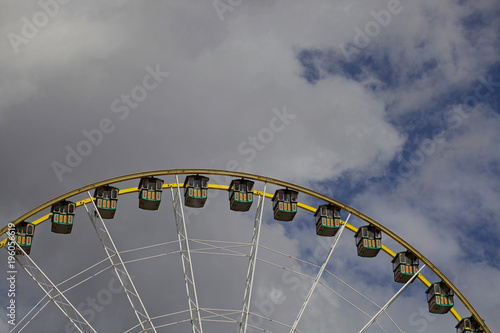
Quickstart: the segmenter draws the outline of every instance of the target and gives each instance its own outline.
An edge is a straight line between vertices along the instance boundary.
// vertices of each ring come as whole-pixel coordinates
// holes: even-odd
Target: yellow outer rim
[[[492,333],[477,312],[467,299],[460,291],[440,270],[418,251],[401,237],[380,223],[349,206],[336,200],[304,187],[276,179],[253,174],[235,171],[208,169],[171,169],[165,170],[149,171],[125,175],[101,181],[76,189],[46,202],[22,215],[11,223],[16,225],[58,202],[104,185],[108,185],[130,180],[146,177],[187,174],[202,174],[233,177],[244,178],[271,184],[295,190],[331,204],[335,205],[366,222],[375,226],[406,249],[414,254],[444,282],[449,286],[481,326],[485,333]],[[394,258],[395,254],[393,251],[383,245],[382,250]],[[210,185],[209,188],[223,190],[228,188],[228,186],[220,185]],[[315,212],[315,208],[299,203],[299,207],[310,211]],[[419,278],[423,284],[429,287],[430,283],[419,273]],[[120,195],[137,191],[137,189],[120,190]],[[452,308],[451,312],[458,321],[462,319],[460,315]],[[0,237],[8,231],[8,225],[0,229]],[[49,214],[37,220],[38,224],[49,218]],[[86,202],[91,202],[89,198],[76,203],[78,206]],[[358,230],[349,224],[345,227],[354,232]],[[4,246],[8,240],[7,238],[0,242],[0,248]],[[164,184],[164,188],[169,188],[173,184]],[[272,195],[267,193],[265,197],[272,198]],[[263,192],[253,191],[258,194]]]

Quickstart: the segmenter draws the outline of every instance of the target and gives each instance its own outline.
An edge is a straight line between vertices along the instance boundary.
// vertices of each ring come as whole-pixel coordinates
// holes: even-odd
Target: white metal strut
[[[196,288],[189,244],[189,240],[187,234],[185,219],[181,197],[178,176],[176,175],[177,188],[175,194],[172,186],[171,188],[172,201],[177,230],[178,239],[185,283],[187,295],[190,314],[190,319],[192,326],[192,333],[203,333],[200,314],[200,310],[198,305],[197,292]]]
[[[372,317],[368,323],[358,332],[361,333],[365,332],[378,317],[396,300],[399,296],[416,278],[426,265],[423,265],[412,277],[409,281],[407,281],[399,291],[381,308],[374,317]]]
[[[93,209],[91,213],[86,204],[83,204],[91,221],[95,229],[99,239],[104,249],[120,283],[140,324],[142,328],[142,332],[157,332],[148,313],[132,280],[120,255],[102,218],[90,193],[87,191],[89,197],[92,203]]]
[[[78,332],[85,333],[91,332],[96,333],[94,329],[90,324],[70,302],[58,288],[36,264],[30,256],[25,253],[25,251],[15,241],[14,243],[18,250],[23,252],[19,255],[15,255],[15,259],[28,274],[49,298],[69,320],[74,326]]]
[[[341,235],[346,226],[351,214],[349,214],[346,220],[342,225],[340,229],[337,233],[330,249],[313,283],[295,320],[295,321],[290,330],[290,333],[292,333],[296,331],[300,320],[305,310],[314,291],[317,286],[320,279],[340,238]]]
[[[240,333],[246,333],[248,322],[249,310],[255,272],[255,267],[256,263],[259,244],[261,223],[262,219],[264,203],[265,199],[267,182],[266,184],[265,182],[264,187],[262,194],[259,198],[255,216],[253,233],[252,240],[252,246],[250,252],[249,259],[249,263],[247,272],[246,283],[243,302],[243,310],[240,323],[239,330]]]

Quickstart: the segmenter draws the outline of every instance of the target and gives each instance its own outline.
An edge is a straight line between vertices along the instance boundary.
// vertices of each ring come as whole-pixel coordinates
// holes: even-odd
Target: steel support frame
[[[337,233],[330,249],[316,277],[309,291],[299,312],[290,330],[290,333],[294,333],[297,329],[297,327],[304,312],[307,306],[314,291],[317,286],[322,275],[328,263],[339,240],[351,215],[350,213],[346,220],[342,225],[340,229]]]
[[[266,192],[267,183],[264,183],[264,188],[262,194],[259,198],[255,216],[254,225],[251,248],[249,258],[249,263],[247,273],[246,282],[243,301],[243,307],[240,325],[239,328],[239,333],[246,333],[248,322],[249,310],[251,302],[251,298],[257,258],[257,254],[259,245],[261,224],[263,214],[263,210]]]
[[[410,280],[406,282],[398,292],[377,312],[375,316],[373,316],[370,320],[358,333],[362,333],[366,331],[371,325],[381,314],[387,310],[387,309],[400,295],[417,277],[420,273],[426,266],[427,265],[423,265],[411,278]]]
[[[175,194],[172,186],[171,188],[172,202],[176,224],[181,260],[183,271],[190,315],[190,319],[192,326],[192,333],[203,333],[200,313],[200,309],[198,304],[197,291],[195,281],[189,244],[189,239],[187,235],[187,231],[182,201],[180,193],[181,192],[179,184],[178,176],[176,175],[177,188],[176,188]]]
[[[48,277],[36,264],[32,258],[28,255],[26,253],[17,242],[13,241],[17,249],[23,254],[15,255],[15,259],[19,264],[58,308],[64,315],[74,326],[78,332],[85,333],[91,332],[96,333],[95,329],[88,322]]]
[[[120,255],[102,218],[90,193],[87,191],[93,207],[92,214],[85,203],[84,206],[102,245],[118,279],[138,320],[143,332],[157,332],[135,286]]]

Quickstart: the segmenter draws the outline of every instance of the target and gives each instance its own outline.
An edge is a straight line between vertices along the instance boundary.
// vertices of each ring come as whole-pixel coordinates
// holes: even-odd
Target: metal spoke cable
[[[160,319],[168,317],[185,313],[189,313],[191,311],[188,309],[180,311],[179,311],[167,314],[164,314],[150,318],[156,322]],[[166,327],[183,323],[189,322],[192,320],[190,319],[183,319],[185,320],[180,320],[165,324],[157,325],[154,327],[159,328]],[[139,327],[139,324],[134,326],[123,333],[128,333],[135,329]]]
[[[154,259],[160,257],[162,257],[174,254],[179,254],[180,252],[179,250],[171,252],[159,254],[141,258],[128,260],[129,261],[124,261],[124,264],[132,263],[141,261],[145,260]]]
[[[332,276],[359,295],[379,308],[381,308],[377,304],[343,280],[328,270],[324,269],[328,274]],[[305,277],[305,278],[314,279],[313,277],[287,267],[281,266],[261,258],[258,258],[260,261]],[[109,259],[104,259],[59,283],[58,286],[68,282],[89,270],[107,261]],[[370,317],[369,315],[347,299],[326,285],[324,282],[320,281],[319,284],[320,284],[345,301],[362,313],[367,316]],[[81,281],[62,291],[64,293],[78,286],[94,277],[111,268],[111,266],[108,266]],[[292,259],[300,261],[310,265],[319,267],[317,265],[272,249],[261,245],[261,247],[265,248],[270,251]],[[178,249],[177,251],[126,261],[123,263],[130,263],[178,253],[179,253]],[[177,242],[175,241],[123,251],[120,253],[128,253],[154,247]],[[19,325],[47,296],[44,296],[18,324]],[[402,331],[388,314],[384,311],[387,316],[393,323],[401,333]],[[32,317],[30,321],[47,305],[51,301],[47,301],[37,313]],[[251,244],[245,243],[237,243],[237,246],[248,246]],[[195,240],[201,244],[206,244],[207,240]],[[176,313],[159,316],[154,318],[155,319],[176,314]],[[211,244],[210,248],[223,249],[223,247],[213,246]],[[239,255],[248,257],[247,254],[240,253],[232,251]],[[211,253],[217,255],[229,255],[222,253]],[[217,241],[213,241],[220,243],[229,243],[231,242]],[[236,320],[229,318],[225,319],[236,322]],[[29,324],[29,320],[20,331]],[[233,311],[233,313],[241,313],[241,311]],[[201,317],[208,319],[212,318],[213,316],[209,317]],[[200,308],[200,310],[209,310],[205,308]],[[185,312],[190,310],[180,311],[179,313]],[[215,315],[221,317],[223,315]],[[191,250],[191,252],[197,252],[192,250]]]
[[[93,211],[91,214],[86,204],[84,206],[88,216],[107,255],[110,262],[123,289],[133,311],[143,331],[146,332],[150,330],[155,333],[156,333],[156,329],[152,322],[150,317],[147,311],[127,269],[104,222],[99,210],[89,191],[86,191],[90,200]]]
[[[204,308],[200,308],[200,310],[209,311],[214,311],[229,312],[230,314],[235,313],[241,314],[242,310],[230,309],[226,309],[212,308],[202,307]]]
[[[382,307],[380,306],[368,297],[362,293],[334,274],[327,270],[324,271],[328,273],[328,274],[332,276],[353,291],[374,305],[379,309]],[[396,323],[393,319],[388,313],[384,311],[385,314],[398,329],[401,333],[403,333],[403,332]]]
[[[222,243],[235,245],[250,246],[253,244],[245,242],[226,241],[214,240],[209,240],[199,239],[193,238],[195,239],[189,239],[193,242],[203,242]]]
[[[248,326],[248,318],[250,310],[251,300],[253,288],[256,266],[256,260],[258,257],[258,252],[260,241],[260,233],[262,222],[263,210],[264,206],[267,183],[264,183],[264,187],[262,193],[258,198],[258,202],[255,214],[253,231],[250,252],[248,256],[249,259],[247,268],[247,272],[245,280],[245,285],[242,310],[239,327],[239,333],[246,333]]]
[[[296,318],[294,323],[290,331],[292,333],[297,330],[296,329],[308,304],[323,273],[333,253],[340,238],[351,215],[350,213],[346,220],[342,225],[338,231],[333,243],[313,283]]]
[[[15,244],[17,253],[14,258],[24,270],[43,291],[71,323],[79,332],[96,332],[89,323],[59,289],[38,266],[31,257],[27,255],[23,248],[16,241]]]
[[[202,251],[198,250],[191,250],[191,253],[202,254],[217,255],[224,256],[243,257],[248,257],[248,255],[246,254],[240,254],[224,253],[212,252],[208,252],[206,248],[205,250]]]
[[[184,319],[176,322],[165,324],[159,325],[155,325],[155,328],[159,328],[166,327],[174,325],[177,325],[183,323],[189,322],[192,320],[188,319]],[[128,333],[133,331],[138,328],[139,328],[140,325],[138,324],[125,331],[124,333]]]
[[[142,250],[151,248],[163,246],[172,244],[176,244],[178,242],[175,240],[173,241],[166,242],[150,245],[146,246],[132,249],[119,251],[120,254],[128,253]]]
[[[183,206],[180,193],[180,188],[178,176],[176,174],[176,190],[174,195],[174,187],[170,188],[171,192],[172,204],[174,216],[176,223],[177,235],[184,278],[187,299],[190,312],[190,318],[193,333],[202,333],[203,331],[199,311],[199,307],[197,295],[197,290],[195,282],[190,249],[190,240],[188,237],[184,212]]]
[[[372,317],[367,313],[346,298],[322,282],[320,281],[319,283],[324,287],[333,293],[346,302],[360,312],[370,318]],[[376,322],[379,327],[385,332],[386,332],[378,322]]]
[[[354,291],[362,297],[379,308],[382,308],[365,295],[356,289],[340,278],[329,271],[325,269],[325,273],[326,272],[331,275]],[[307,278],[314,280],[314,277],[308,275],[289,268],[287,267],[278,265],[270,261],[260,258],[258,260],[274,266],[294,273]],[[361,309],[353,303],[326,285],[324,282],[320,281],[319,283],[348,303],[356,309],[368,317],[372,317],[370,315]],[[280,255],[302,262],[311,266],[321,268],[317,265],[299,258],[294,257],[273,249],[261,245],[261,247],[265,249]],[[395,325],[400,332],[401,330],[395,323],[393,319],[386,313],[389,318]],[[385,330],[377,323],[377,324],[385,333]]]
[[[155,327],[160,328],[176,325],[180,325],[179,324],[191,322],[191,319],[184,319],[186,320],[182,320],[172,323],[165,324],[161,325],[158,325]],[[126,332],[128,332],[132,331],[130,330],[128,331]]]
[[[160,316],[151,317],[152,320],[157,321],[160,319],[180,314],[187,313],[189,312],[189,309],[185,309],[187,310],[184,310],[167,314],[159,315]],[[178,324],[184,322],[188,322],[191,320],[189,319],[184,319],[186,320],[176,321],[171,323],[160,325],[155,325],[156,328],[164,327]],[[136,325],[132,327],[123,333],[127,333],[130,332],[139,327],[139,324],[136,324]]]
[[[269,251],[280,255],[294,260],[308,265],[317,268],[321,268],[321,266],[314,264],[303,259],[298,258],[288,254],[278,251],[263,245],[260,245],[260,247]]]
[[[423,265],[403,286],[379,311],[376,315],[372,317],[370,321],[358,332],[362,333],[366,331],[369,327],[380,315],[383,312],[392,304],[409,285],[417,278],[420,273],[426,266],[427,265]]]
[[[254,325],[248,324],[248,327],[250,327],[257,330],[261,331],[265,333],[272,333],[272,332],[265,329],[263,329]]]
[[[172,316],[189,312],[189,309],[185,309],[187,310],[183,310],[171,313],[160,315],[151,318],[154,320],[155,320],[167,317]]]
[[[76,274],[57,284],[56,285],[58,288],[80,275],[93,268],[107,261],[107,259],[104,259],[90,266]],[[44,295],[21,320],[18,321],[11,331],[13,332],[33,311],[49,296]],[[98,272],[91,276],[62,291],[63,294],[91,278],[96,276],[108,269],[112,267],[107,265],[107,267]],[[27,324],[26,324],[17,332],[21,332],[27,325],[30,322],[40,313],[42,309],[46,307],[51,301],[49,299],[29,320]]]
[[[61,291],[62,295],[63,294],[72,289],[78,286],[94,277],[111,268],[111,266],[108,266],[100,271],[71,286],[66,289]],[[65,283],[66,283],[87,271],[93,268],[106,261],[108,259],[105,259],[87,268],[67,279],[63,281],[56,285],[58,288]],[[18,321],[16,325],[12,328],[12,333],[15,328],[19,326],[38,306],[43,301],[49,296],[44,295],[20,321]],[[43,305],[28,321],[18,332],[20,332],[52,301],[48,299]]]
[[[232,250],[230,249],[234,248],[238,248],[243,247],[238,245],[234,245],[232,246],[228,246],[224,247],[218,246],[211,246],[203,248],[199,248],[191,249],[191,251],[196,251],[199,253],[205,253],[214,254],[227,255],[244,256],[248,256],[248,254]],[[226,252],[228,253],[220,252],[208,252],[211,250],[221,250]]]
[[[210,250],[221,250],[229,253],[213,252],[208,252],[210,253],[221,254],[240,255],[244,255],[248,256],[247,254],[240,252],[232,250],[229,249],[234,248],[238,248],[242,246],[236,246],[220,247],[210,246],[212,247],[199,248],[191,249],[191,251],[197,251],[200,253],[207,252]]]
[[[230,310],[232,311],[227,310],[225,311],[229,311],[229,313],[223,314],[219,314],[213,311],[217,310],[222,311],[217,309],[212,309],[210,310],[206,308],[200,308],[200,311],[204,311],[209,313],[213,315],[209,316],[204,316],[200,317],[204,320],[213,321],[215,320],[211,318],[223,318],[227,320],[222,322],[233,323],[239,323],[239,320],[228,317],[229,315],[236,314],[240,315],[243,312],[240,310]]]
[[[16,328],[30,315],[30,313],[34,311],[34,309],[38,307],[38,305],[47,297],[46,295],[41,299],[40,299],[38,303],[19,321],[16,324],[11,330],[10,332],[13,333]],[[50,300],[45,302],[37,312],[27,321],[25,325],[20,328],[17,332],[21,332],[40,312],[51,302]]]
[[[223,247],[221,246],[216,246],[208,243],[211,241],[193,240],[189,240],[194,243],[198,243],[198,244],[207,246],[209,247],[205,249],[215,249],[224,250],[231,253],[238,254],[243,254],[243,253],[235,251],[228,249],[235,248],[248,247],[252,245],[250,244],[235,244],[228,246]],[[193,249],[196,250],[200,251],[200,249]]]
[[[380,309],[381,307],[376,303],[368,297],[337,276],[327,269],[325,269],[325,273],[329,274],[362,297]],[[259,246],[269,251],[283,256],[303,263],[313,267],[320,268],[320,266],[302,259],[295,257],[279,251],[273,249],[262,245]],[[313,277],[297,272],[297,271],[285,268],[286,267],[276,265],[271,262],[267,262],[268,264],[272,264],[277,267],[279,267],[308,278],[314,279]],[[400,332],[401,330],[389,314],[385,313],[390,320],[391,320]],[[325,283],[319,282],[324,286],[326,287]],[[258,260],[265,261],[259,258]],[[362,312],[368,316],[365,312]]]
[[[289,324],[283,323],[281,322],[262,315],[257,313],[249,312],[253,315],[259,317],[267,321],[278,324],[279,325],[286,327],[289,329],[293,328],[292,327],[292,325],[287,325]],[[295,330],[298,332],[300,332],[300,330]]]
[[[376,306],[380,309],[381,307],[379,306],[369,298],[335,275],[331,272],[325,269],[325,272],[332,276],[362,297]],[[328,286],[324,282],[320,281],[319,283],[330,291],[368,317],[370,317],[370,315],[358,307],[350,301]],[[313,280],[313,277],[283,266],[280,266],[272,262],[259,258],[258,260],[286,270]],[[128,263],[140,261],[167,255],[180,253],[178,251],[173,251],[175,252],[164,253],[153,256],[126,261],[123,263]],[[402,331],[391,317],[384,310],[384,312],[397,328],[400,333]],[[271,249],[267,248],[273,252],[295,259],[293,256],[290,256]],[[62,282],[60,283],[66,282],[84,272],[83,271]],[[64,291],[65,292],[89,279],[88,278]],[[85,271],[107,260],[106,258],[100,262],[86,269]],[[97,275],[112,267],[108,265],[108,267],[97,273],[93,276]],[[299,259],[299,260],[309,264],[312,266],[316,266],[315,264]],[[159,316],[151,319],[156,319],[174,314],[166,314],[168,315]],[[197,240],[201,245],[208,240]],[[249,244],[240,243],[238,246],[248,246]],[[222,253],[211,253],[217,255],[229,255]],[[203,316],[202,319],[209,319],[214,316],[207,317]],[[147,247],[133,249],[132,251],[147,248]],[[209,312],[207,308],[201,308],[199,309]],[[385,331],[377,321],[377,325],[385,332]],[[225,319],[236,322],[236,320],[229,318]],[[237,311],[233,311],[233,313],[241,313],[241,310]],[[219,248],[221,247],[212,246],[209,248]],[[222,241],[215,241],[219,243],[227,243]],[[249,256],[246,254],[238,254],[244,256]],[[190,310],[180,311],[179,313],[185,312]],[[129,252],[132,250],[127,250],[124,252]],[[169,243],[176,243],[175,242],[167,242]],[[191,252],[197,252],[192,250],[191,250]],[[221,314],[216,316],[222,316]],[[160,245],[157,244],[153,246]],[[46,304],[50,302],[49,300]]]
[[[391,321],[398,330],[400,333],[404,333],[404,332],[396,323],[389,315],[386,311],[385,309],[383,312]]]
[[[362,297],[380,309],[381,307],[365,295],[331,272],[325,268],[325,272],[332,276],[341,282]],[[275,253],[297,261],[302,262],[311,266],[315,267],[320,268],[320,266],[296,257],[287,254],[273,249],[266,246],[260,245],[260,247]],[[294,273],[305,277],[310,279],[314,279],[314,277],[308,275],[284,266],[281,266],[272,262],[261,258],[257,258],[257,260],[274,266]],[[365,312],[358,307],[347,299],[339,294],[322,282],[320,281],[319,283],[331,291],[354,307],[359,311],[369,317],[371,316]],[[387,315],[395,325],[394,320],[387,314]]]
[[[353,291],[380,309],[381,307],[376,303],[365,295],[359,291],[343,280],[328,270],[325,270],[326,274],[327,273],[339,281]]]
[[[292,272],[298,275],[303,276],[310,279],[314,279],[314,277],[300,272],[294,270],[285,266],[283,266],[276,264],[275,263],[261,258],[257,258],[257,260],[262,262],[279,268],[284,270]]]

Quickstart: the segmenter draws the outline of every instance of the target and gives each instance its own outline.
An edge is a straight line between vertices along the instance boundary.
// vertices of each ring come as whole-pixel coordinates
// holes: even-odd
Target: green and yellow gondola
[[[314,215],[315,216],[316,230],[317,235],[328,237],[335,236],[339,229],[341,225],[340,214],[340,208],[330,204],[319,206]]]
[[[52,215],[51,220],[51,231],[55,233],[66,234],[71,233],[74,221],[76,206],[74,202],[64,200],[53,205],[52,204],[51,211]]]
[[[114,216],[116,211],[118,198],[119,189],[115,187],[107,185],[105,185],[95,189],[94,196],[96,205],[99,213],[103,219],[112,219]]]
[[[184,193],[185,205],[189,207],[198,208],[203,207],[207,199],[208,185],[209,178],[204,176],[196,175],[190,175],[186,177],[183,186],[185,190]]]
[[[393,266],[394,278],[395,281],[401,283],[406,283],[417,273],[419,264],[419,260],[417,256],[407,250],[406,252],[400,252],[396,254],[392,261]]]
[[[228,189],[229,193],[230,209],[234,211],[248,211],[253,203],[253,190],[254,182],[250,180],[242,179],[236,179],[231,181]]]
[[[35,230],[35,224],[25,221],[24,221],[15,226],[15,242],[23,249],[25,253],[29,255],[30,253]],[[15,255],[19,255],[24,254],[16,247]]]
[[[274,220],[285,221],[291,221],[296,214],[297,210],[297,202],[298,192],[294,190],[286,189],[278,189],[275,193],[272,199],[273,204],[274,216]]]
[[[138,186],[139,194],[138,196],[139,200],[139,208],[146,210],[157,210],[161,202],[163,185],[164,181],[160,179],[152,177],[144,177],[146,178],[141,178]]]
[[[454,294],[452,290],[443,282],[439,282],[437,283],[433,283],[426,291],[429,310],[431,313],[440,314],[444,314],[450,311],[454,305],[453,298]]]
[[[381,239],[382,237],[381,231],[374,226],[370,225],[360,227],[354,236],[357,249],[358,256],[363,257],[374,257],[378,254],[382,247]]]
[[[460,322],[455,326],[456,330],[456,333],[484,333],[480,325],[474,317],[464,317],[466,318],[462,318]]]

